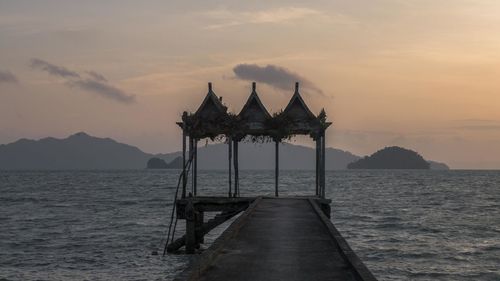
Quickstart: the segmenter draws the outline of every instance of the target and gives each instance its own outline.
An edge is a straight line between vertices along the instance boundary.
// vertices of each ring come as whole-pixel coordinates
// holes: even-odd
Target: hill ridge
[[[119,142],[113,139],[92,136],[84,132],[78,132],[65,138],[46,137],[36,140],[22,138],[12,143],[0,145],[0,170],[21,170],[38,169],[42,170],[77,169],[145,169],[147,162],[150,158],[157,157],[169,162],[182,153],[178,151],[164,154],[155,154],[147,153],[135,146]],[[239,152],[241,169],[274,169],[274,144],[268,143],[261,144],[241,143]],[[314,149],[306,146],[286,143],[280,146],[280,168],[285,169],[314,169]],[[198,168],[203,169],[227,169],[227,144],[213,144],[198,148],[199,157]],[[347,151],[333,148],[327,148],[326,170],[345,169],[347,164],[358,159],[359,157]]]

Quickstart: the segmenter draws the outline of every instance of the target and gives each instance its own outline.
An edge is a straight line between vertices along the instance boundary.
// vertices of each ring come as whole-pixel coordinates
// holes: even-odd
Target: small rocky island
[[[182,169],[182,157],[177,157],[169,163],[166,163],[165,160],[164,160],[160,158],[154,157],[150,159],[149,159],[147,163],[147,169]]]
[[[166,169],[168,165],[163,159],[158,158],[154,157],[154,158],[149,159],[147,163],[147,168],[150,169]]]
[[[394,146],[392,147],[387,147],[374,153],[370,156],[366,156],[352,163],[347,166],[348,169],[430,169],[431,164],[420,155],[414,151],[400,147]]]

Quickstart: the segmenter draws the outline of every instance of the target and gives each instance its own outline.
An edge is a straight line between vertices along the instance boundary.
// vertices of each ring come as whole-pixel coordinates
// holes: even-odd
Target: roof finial
[[[210,93],[212,90],[212,83],[210,82],[208,82],[208,89]]]
[[[299,82],[296,82],[295,85],[295,92],[298,92],[299,90]]]
[[[256,82],[252,82],[252,91],[255,92],[256,90]]]

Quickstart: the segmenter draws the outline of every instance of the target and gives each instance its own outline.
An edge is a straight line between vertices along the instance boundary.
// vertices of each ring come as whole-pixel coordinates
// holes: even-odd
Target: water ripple
[[[0,172],[0,280],[171,280],[185,265],[189,257],[184,255],[152,256],[152,250],[158,250],[167,226],[178,171],[142,171],[66,171],[48,172],[36,171],[14,172]],[[380,280],[500,280],[500,172],[490,171],[334,171],[327,174],[327,197],[332,198],[332,220],[360,257]],[[274,195],[274,171],[240,171],[241,196]],[[314,191],[314,171],[280,171],[282,195],[311,195]],[[226,196],[227,192],[227,174],[222,171],[200,171],[198,183],[201,194]],[[207,242],[213,241],[222,230],[224,226],[206,237]],[[184,230],[181,222],[177,235]]]

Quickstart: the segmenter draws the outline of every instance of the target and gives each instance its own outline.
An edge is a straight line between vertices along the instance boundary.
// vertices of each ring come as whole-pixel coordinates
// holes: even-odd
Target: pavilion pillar
[[[193,178],[194,192],[194,196],[197,196],[197,144],[198,140],[196,139],[194,139],[193,152],[194,152],[193,157]]]
[[[315,195],[318,196],[320,195],[319,182],[320,182],[319,177],[319,172],[320,164],[319,166],[320,160],[320,138],[318,135],[315,139],[315,145],[316,143],[315,152],[315,183],[316,191]]]
[[[191,137],[189,137],[189,160],[187,161],[191,161],[191,166],[193,163],[194,152],[193,145],[193,138]],[[194,173],[191,173],[191,192],[189,192],[189,196],[191,197],[194,193]],[[189,176],[189,173],[188,174]]]
[[[326,190],[325,181],[325,157],[326,159],[325,150],[325,133],[324,129],[322,133],[321,150],[321,164],[320,162],[321,170],[321,197],[324,198],[325,198],[325,188]]]
[[[322,181],[322,172],[323,174],[322,167],[322,155],[323,157],[322,150],[322,135],[320,134],[318,138],[317,145],[318,160],[317,158],[318,166],[318,172],[317,170],[318,178],[318,196],[321,197],[322,197],[322,188],[323,190]]]
[[[239,176],[238,149],[238,141],[233,141],[234,151],[234,178],[235,176],[234,183],[234,197],[239,197],[240,194],[239,189]]]
[[[232,180],[231,182],[232,174],[232,168],[231,170],[232,164],[232,138],[230,137],[228,137],[228,164],[229,162],[228,169],[228,182],[229,186],[228,197],[232,197]]]
[[[186,139],[187,135],[186,130],[186,122],[187,112],[183,112],[183,122],[182,127],[183,125],[182,144],[182,155],[183,165],[182,170],[183,168],[182,175],[182,198],[185,198],[186,196],[187,174],[186,176]]]
[[[278,189],[279,183],[279,141],[277,140],[275,140],[275,196],[278,197],[279,195]]]

